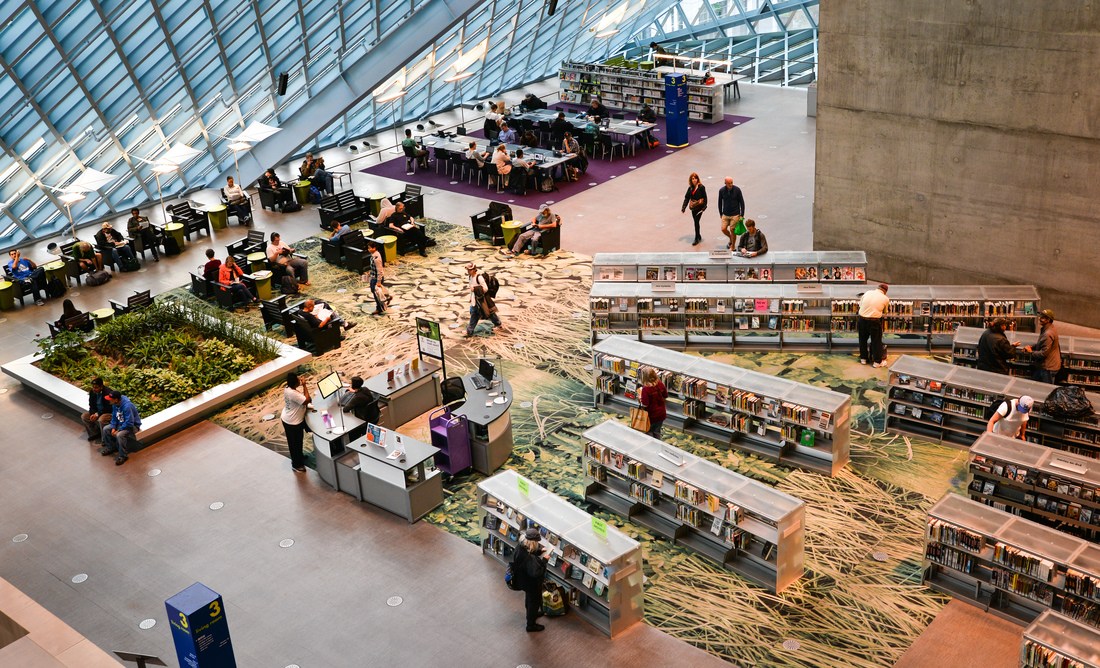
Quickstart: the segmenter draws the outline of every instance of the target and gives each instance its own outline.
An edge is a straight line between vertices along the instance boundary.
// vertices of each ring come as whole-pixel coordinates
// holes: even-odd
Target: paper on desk
[[[404,456],[404,450],[395,450],[395,451],[387,455],[387,459],[397,459]]]

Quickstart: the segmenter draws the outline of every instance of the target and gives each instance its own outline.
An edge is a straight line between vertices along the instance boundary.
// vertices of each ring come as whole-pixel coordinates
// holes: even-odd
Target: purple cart
[[[465,416],[452,415],[448,408],[444,407],[432,412],[430,419],[431,444],[440,450],[435,456],[436,467],[445,473],[452,476],[470,467],[472,463],[472,459],[467,420]]]

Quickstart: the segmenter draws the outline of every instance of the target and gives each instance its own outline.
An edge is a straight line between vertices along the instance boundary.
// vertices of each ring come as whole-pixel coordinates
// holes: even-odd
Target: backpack
[[[131,255],[122,255],[120,258],[120,267],[122,272],[131,272],[138,271],[141,267],[137,259]]]
[[[540,180],[539,187],[540,192],[550,192],[554,191],[555,187],[553,178],[549,176],[545,176]]]
[[[483,276],[486,287],[486,296],[492,299],[496,298],[500,286],[499,282],[494,275],[484,271]]]
[[[47,295],[51,298],[58,298],[65,294],[65,287],[59,279],[55,278],[48,281],[46,288]]]
[[[318,186],[312,184],[309,189],[309,194],[308,198],[311,203],[316,204],[320,204],[322,197],[322,193]]]
[[[1008,400],[1004,395],[996,395],[986,409],[984,419],[988,421],[996,413],[1000,406]],[[1008,414],[1011,414],[1013,406],[1010,402],[1008,409]]]
[[[282,213],[288,213],[300,211],[302,209],[301,205],[296,202],[287,202],[282,205]]]
[[[91,272],[85,279],[85,281],[88,286],[97,286],[107,283],[111,278],[111,274],[104,270]]]
[[[280,282],[280,289],[282,294],[287,295],[295,295],[299,294],[298,280],[293,276],[288,274],[283,276]]]

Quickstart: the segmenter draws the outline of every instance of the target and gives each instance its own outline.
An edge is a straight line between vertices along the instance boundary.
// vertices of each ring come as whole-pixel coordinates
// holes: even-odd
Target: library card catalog
[[[754,299],[754,310],[760,312],[764,312],[768,311],[769,305],[769,299]]]

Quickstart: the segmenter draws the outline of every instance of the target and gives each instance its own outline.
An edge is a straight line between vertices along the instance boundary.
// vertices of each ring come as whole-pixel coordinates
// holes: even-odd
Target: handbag
[[[745,234],[747,232],[747,228],[744,222],[744,218],[742,215],[738,220],[734,228],[733,233],[738,236]]]
[[[650,419],[647,410],[641,407],[631,407],[630,412],[631,428],[643,432],[648,432],[651,427]]]

